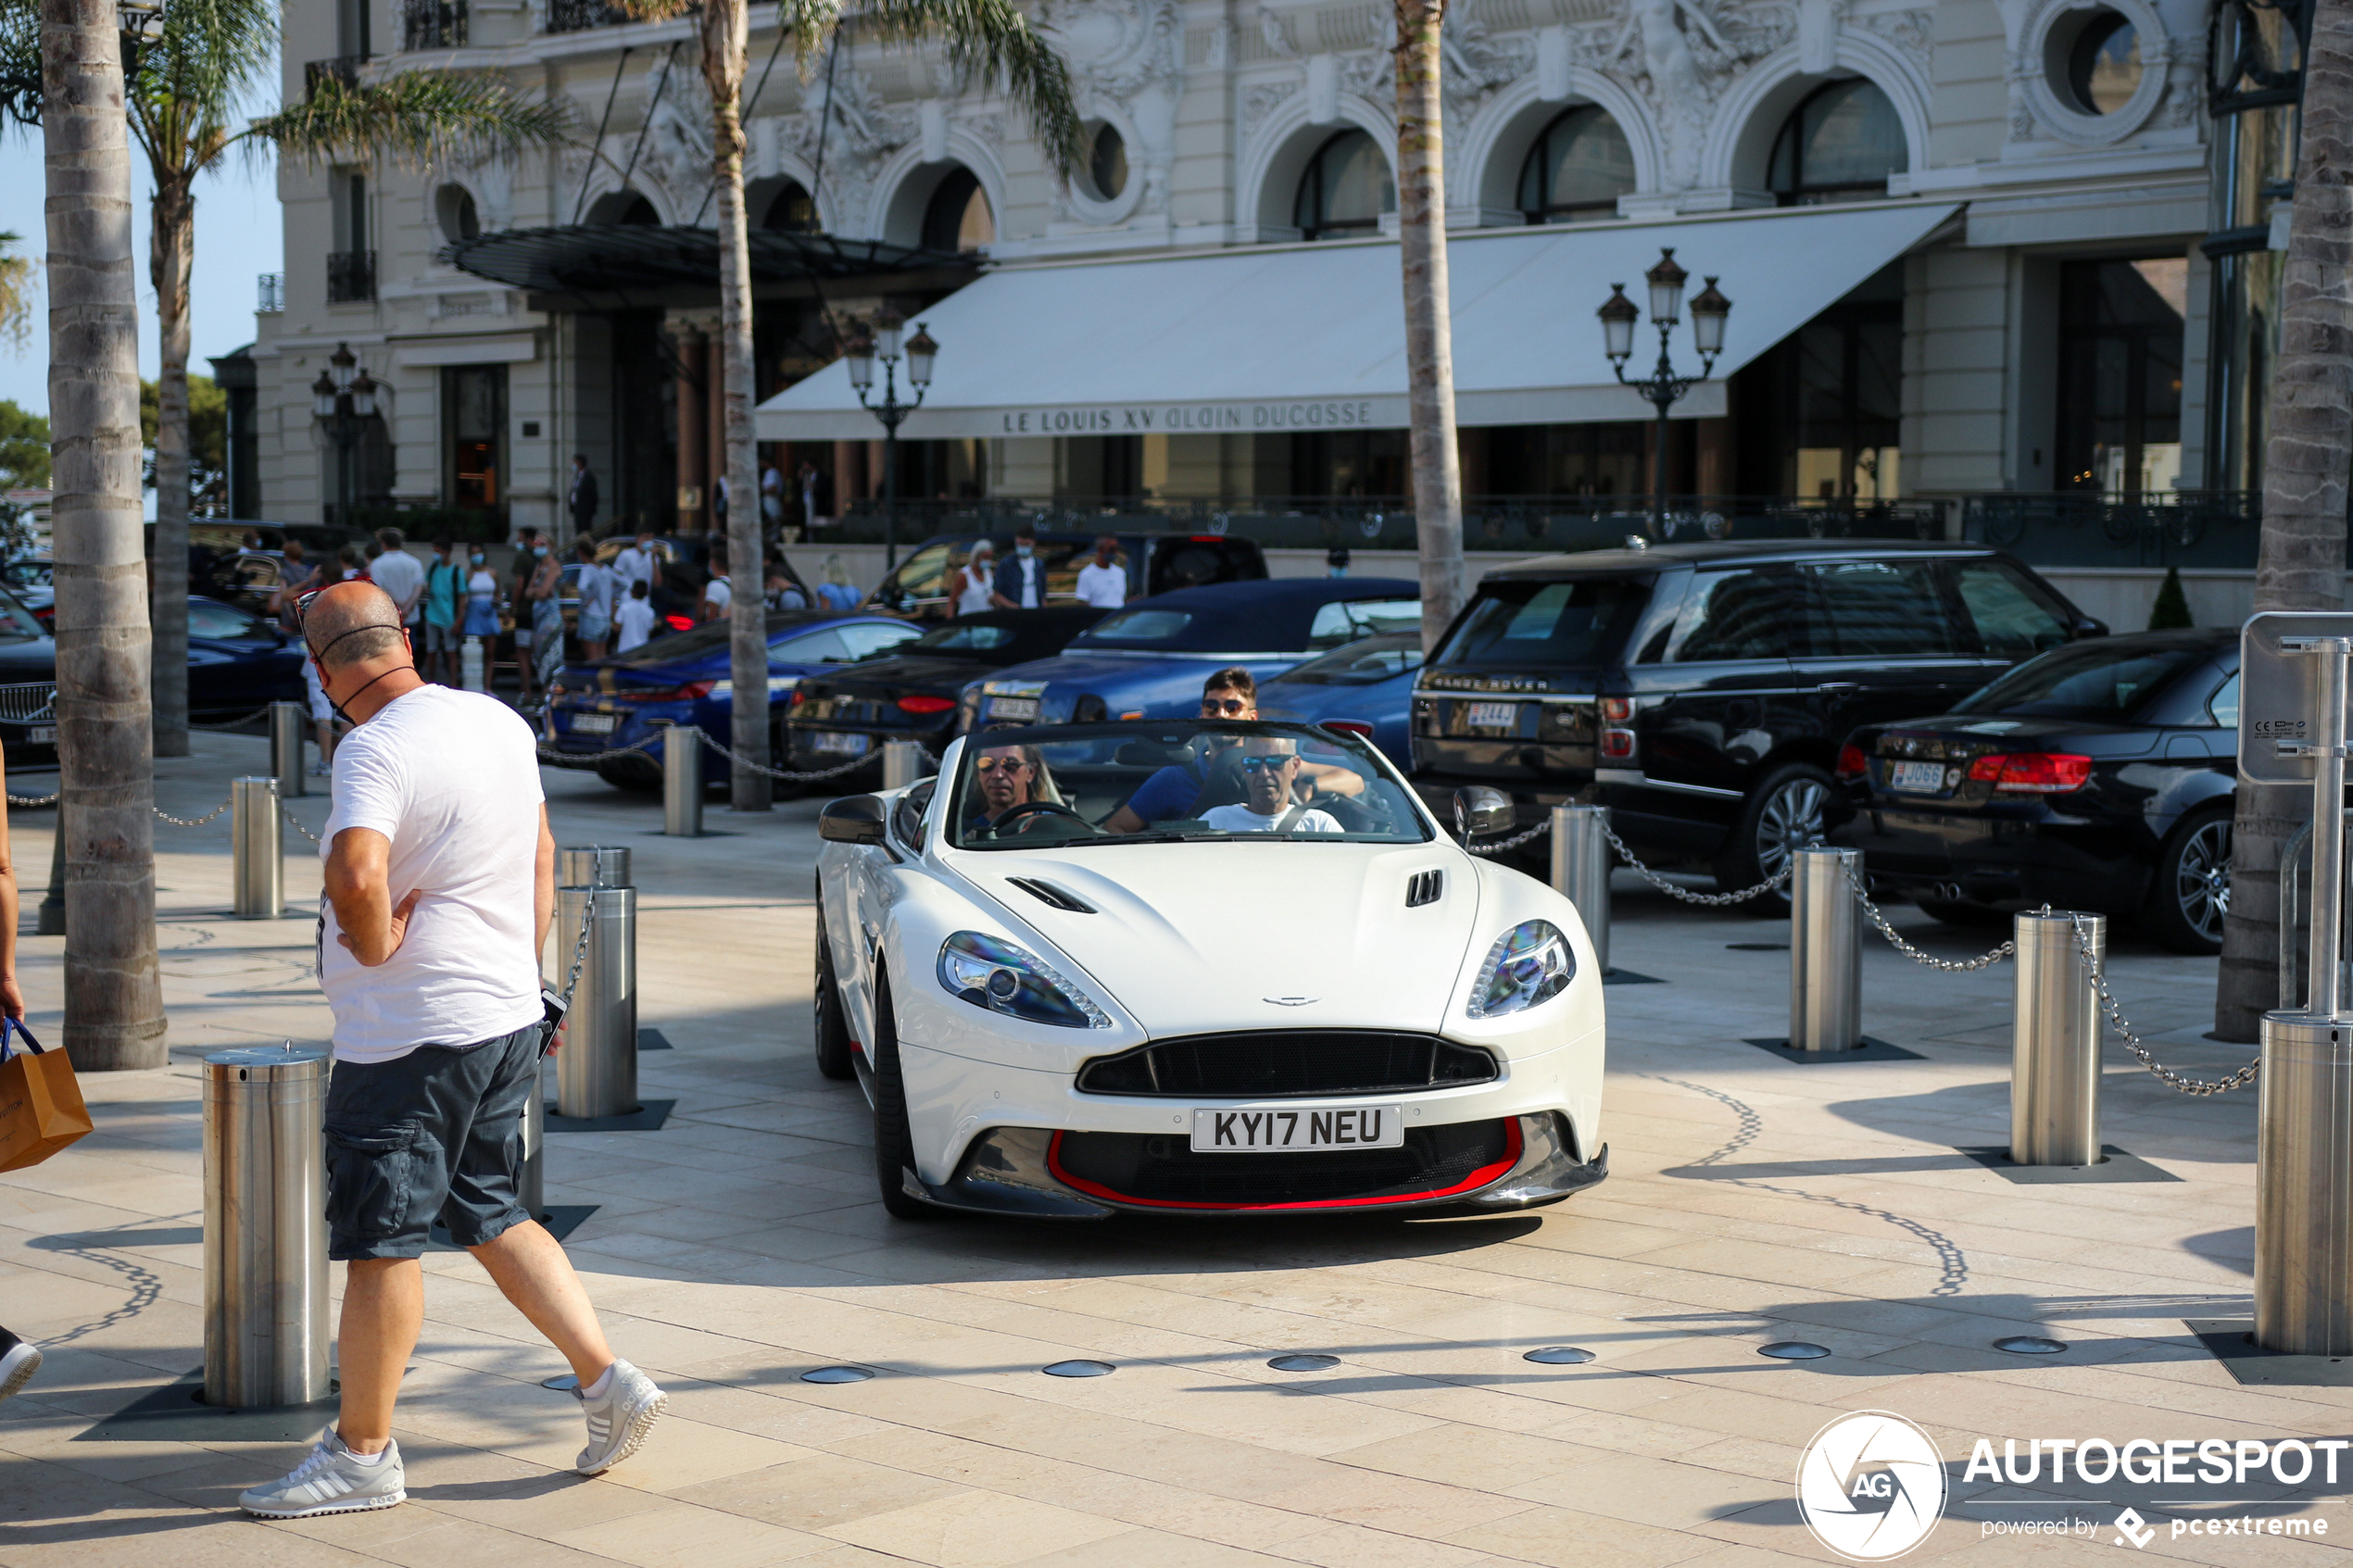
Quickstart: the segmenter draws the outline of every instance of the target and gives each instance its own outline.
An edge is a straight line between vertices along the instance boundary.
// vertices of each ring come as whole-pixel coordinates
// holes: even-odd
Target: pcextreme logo
[[[1898,1414],[1864,1410],[1838,1418],[1816,1434],[1801,1456],[1795,1490],[1800,1512],[1810,1532],[1830,1550],[1855,1562],[1878,1562],[1900,1557],[1923,1541],[1941,1517],[1947,1500],[1947,1478],[1941,1454],[1923,1429]]]

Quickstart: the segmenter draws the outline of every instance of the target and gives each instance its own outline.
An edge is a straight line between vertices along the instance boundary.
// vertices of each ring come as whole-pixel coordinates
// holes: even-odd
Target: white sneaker
[[[43,1353],[37,1345],[22,1340],[5,1328],[0,1328],[0,1400],[4,1400],[20,1391],[38,1371],[43,1362]]]
[[[573,1390],[584,1407],[589,1441],[576,1460],[575,1468],[581,1474],[595,1475],[628,1459],[640,1449],[666,1405],[668,1398],[644,1374],[625,1361],[616,1360],[610,1370],[610,1379],[602,1397],[591,1399],[583,1388]]]
[[[390,1443],[375,1464],[363,1464],[330,1426],[300,1465],[280,1480],[244,1491],[238,1502],[248,1514],[269,1519],[293,1519],[389,1508],[406,1500],[404,1471],[396,1442]]]

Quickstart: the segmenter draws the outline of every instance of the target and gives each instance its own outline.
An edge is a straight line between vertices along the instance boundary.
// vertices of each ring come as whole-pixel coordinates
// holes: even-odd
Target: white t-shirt
[[[653,571],[651,555],[633,545],[620,551],[611,564],[611,570],[620,586],[620,590],[624,596],[629,583],[635,581],[647,581],[651,587]]]
[[[591,562],[583,564],[577,575],[577,589],[581,612],[585,614],[599,614],[610,618],[615,581],[614,573],[608,568]]]
[[[1199,820],[1214,830],[1226,833],[1271,832],[1282,820],[1282,814],[1266,816],[1254,811],[1245,803],[1216,807],[1202,814]],[[1312,809],[1300,813],[1288,831],[1294,832],[1339,833],[1343,831],[1340,822],[1327,812]]]
[[[332,902],[321,897],[318,972],[334,1016],[333,1048],[337,1060],[371,1062],[396,1060],[422,1044],[473,1045],[512,1034],[542,1017],[535,905],[541,789],[533,733],[525,721],[497,698],[428,684],[403,695],[344,737],[333,759],[333,803],[320,852],[324,860],[339,832],[371,828],[390,839],[389,885],[395,908],[412,890],[423,890],[399,947],[382,966],[365,967],[340,941]]]
[[[715,574],[709,580],[704,592],[704,600],[711,605],[716,612],[724,614],[728,610],[732,596],[732,589],[727,576]]]
[[[390,549],[378,556],[369,568],[370,578],[401,608],[405,620],[414,621],[422,598],[425,577],[423,565],[404,549]]]
[[[1083,603],[1096,608],[1115,608],[1124,605],[1127,584],[1127,574],[1124,568],[1116,564],[1105,566],[1091,561],[1077,573],[1076,596]]]
[[[619,633],[614,652],[626,652],[648,642],[655,621],[655,612],[649,600],[632,597],[622,600],[614,615],[614,623]]]

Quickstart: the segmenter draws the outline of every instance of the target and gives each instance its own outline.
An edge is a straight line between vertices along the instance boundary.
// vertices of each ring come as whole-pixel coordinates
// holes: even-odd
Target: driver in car
[[[979,784],[978,798],[968,825],[975,829],[992,829],[1011,813],[1014,821],[1007,824],[1010,831],[1023,831],[1026,822],[1036,822],[1040,812],[1015,809],[1047,799],[1038,789],[1041,768],[1032,748],[1023,744],[986,747],[973,764]]]
[[[1342,824],[1328,813],[1292,800],[1292,787],[1303,766],[1293,739],[1286,736],[1245,737],[1240,763],[1248,797],[1245,802],[1210,809],[1200,819],[1205,826],[1223,833],[1294,832],[1341,833]]]

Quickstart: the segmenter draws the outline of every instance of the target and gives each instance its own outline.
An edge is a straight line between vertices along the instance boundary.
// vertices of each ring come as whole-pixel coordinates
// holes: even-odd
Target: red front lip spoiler
[[[1055,1178],[1077,1192],[1126,1206],[1200,1211],[1277,1212],[1372,1208],[1403,1204],[1417,1204],[1463,1195],[1500,1180],[1516,1165],[1523,1149],[1517,1117],[1506,1118],[1507,1148],[1504,1159],[1476,1170],[1460,1182],[1444,1188],[1378,1197],[1261,1203],[1186,1202],[1134,1197],[1070,1173],[1062,1165],[1060,1154],[1063,1132],[1054,1132],[1048,1149],[1048,1168]]]

